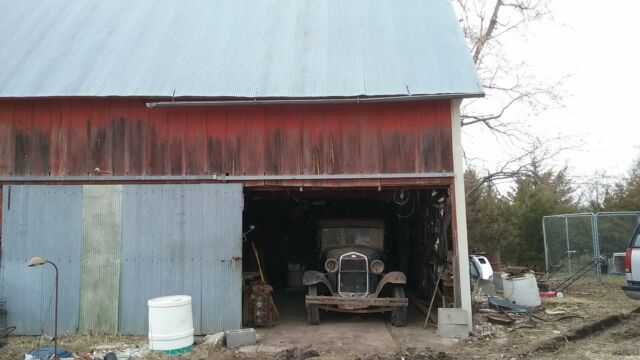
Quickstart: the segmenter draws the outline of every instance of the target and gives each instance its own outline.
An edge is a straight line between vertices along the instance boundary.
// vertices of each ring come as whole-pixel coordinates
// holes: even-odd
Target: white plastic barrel
[[[508,300],[518,305],[529,307],[536,307],[541,305],[541,302],[536,280],[534,275],[529,273],[510,278],[507,278],[506,274],[503,274],[503,296]]]
[[[184,295],[176,295],[156,298],[148,300],[149,314],[149,333],[150,349],[168,352],[188,350],[193,344],[194,340],[193,333],[194,335],[192,308],[192,300],[190,296]]]

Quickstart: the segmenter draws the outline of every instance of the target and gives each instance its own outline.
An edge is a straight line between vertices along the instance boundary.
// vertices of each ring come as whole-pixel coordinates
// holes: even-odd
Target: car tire
[[[312,304],[314,305],[307,305],[308,321],[309,325],[319,325],[320,321],[319,320],[319,312],[318,305]],[[317,286],[315,285],[310,285],[308,288],[308,295],[311,296],[317,296]]]
[[[407,322],[408,312],[408,306],[394,306],[391,315],[391,325],[398,327],[406,326]],[[404,288],[401,286],[396,286],[393,290],[393,298],[405,298]]]

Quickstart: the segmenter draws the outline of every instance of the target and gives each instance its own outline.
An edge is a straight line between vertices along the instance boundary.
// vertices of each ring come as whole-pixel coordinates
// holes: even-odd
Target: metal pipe
[[[392,179],[423,178],[449,178],[455,175],[450,172],[439,172],[437,173],[391,173],[369,174],[332,174],[314,175],[310,174],[290,175],[197,175],[158,176],[156,175],[142,176],[0,176],[0,182],[66,182],[75,181],[88,182],[139,181],[200,181],[204,180],[217,181],[267,181],[290,180],[347,180],[370,179]]]
[[[545,271],[548,275],[549,271],[549,266],[548,251],[547,240],[545,222],[545,217],[543,217],[542,221],[543,239],[544,243],[545,259]]]
[[[574,217],[583,217],[588,215],[589,216],[593,216],[594,214],[590,212],[586,212],[584,213],[564,214],[551,215],[543,216],[543,218],[552,218],[557,217],[561,218]]]
[[[618,211],[614,212],[599,212],[594,215],[599,216],[610,216],[629,215],[636,215],[640,214],[640,212],[636,211]]]
[[[145,103],[148,108],[163,107],[204,106],[240,106],[263,105],[309,104],[344,104],[377,103],[411,101],[446,99],[453,99],[473,97],[482,97],[482,95],[456,93],[451,94],[415,95],[383,96],[354,97],[332,98],[292,98],[270,99],[244,99],[240,100],[236,99],[224,100],[196,100],[174,101],[153,101]]]
[[[592,238],[593,254],[594,258],[597,262],[596,263],[596,275],[601,282],[601,263],[599,262],[600,258],[600,251],[598,229],[598,222],[597,215],[593,215],[591,219],[592,230]]]
[[[570,275],[572,273],[571,256],[570,244],[569,235],[568,218],[565,218],[565,223],[566,243],[567,247],[568,263],[568,267]]]
[[[55,296],[54,329],[54,355],[51,359],[58,359],[57,352],[58,330],[58,296],[59,280],[59,276],[58,267],[52,262],[48,260],[44,262],[51,264],[55,270]]]
[[[154,175],[146,176],[94,176],[88,175],[86,176],[0,176],[0,182],[55,182],[84,181],[101,182],[124,181],[179,181],[202,180],[219,180],[218,175],[201,175],[193,176],[189,175],[169,176],[158,176]]]
[[[439,173],[393,173],[371,174],[336,174],[314,175],[309,174],[295,175],[243,175],[219,176],[219,179],[225,181],[252,180],[327,180],[370,179],[385,179],[408,178],[431,178],[452,177],[455,175],[451,172],[443,172]]]

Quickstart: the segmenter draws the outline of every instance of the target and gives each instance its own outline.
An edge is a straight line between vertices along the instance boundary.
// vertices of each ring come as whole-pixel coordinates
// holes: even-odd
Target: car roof
[[[384,228],[384,221],[380,219],[368,218],[331,218],[329,219],[324,219],[319,221],[319,227],[322,228],[347,227],[380,228]]]

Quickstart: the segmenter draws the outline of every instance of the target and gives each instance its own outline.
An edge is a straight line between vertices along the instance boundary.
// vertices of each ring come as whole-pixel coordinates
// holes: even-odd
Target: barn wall
[[[0,296],[6,299],[7,318],[8,326],[16,326],[15,335],[40,335],[44,329],[47,334],[53,334],[54,326],[54,300],[53,302],[55,272],[51,266],[28,267],[27,262],[34,256],[41,256],[57,264],[60,270],[59,330],[60,334],[71,334],[77,332],[79,317],[80,293],[80,275],[82,224],[82,187],[70,186],[49,187],[45,186],[4,186],[3,199],[2,256],[0,260]]]
[[[389,173],[436,173],[453,171],[449,100],[347,105],[281,105],[234,107],[201,107],[147,108],[141,99],[89,99],[14,99],[0,100],[0,176],[183,175],[227,174],[232,175],[271,175]]]
[[[27,267],[28,260],[34,256],[41,256],[57,264],[60,276],[59,311],[59,332],[64,335],[77,333],[142,335],[148,333],[148,299],[160,296],[183,294],[192,296],[195,334],[208,334],[241,327],[241,263],[230,260],[242,254],[242,187],[238,184],[217,184],[195,185],[173,184],[169,185],[79,186],[4,185],[2,207],[4,211],[3,252],[0,261],[0,298],[6,299],[8,326],[15,326],[17,335],[53,334],[54,320],[54,271],[51,266]]]

